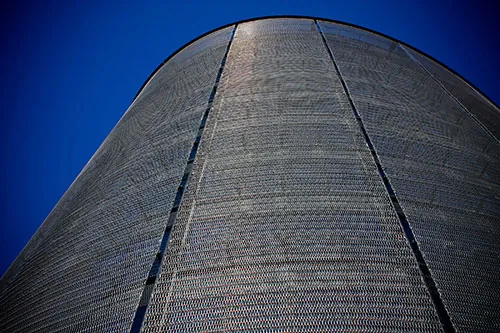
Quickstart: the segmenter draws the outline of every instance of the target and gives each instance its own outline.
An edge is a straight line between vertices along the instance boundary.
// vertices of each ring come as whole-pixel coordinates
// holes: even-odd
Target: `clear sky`
[[[303,15],[324,17],[356,24],[381,32],[403,41],[433,56],[464,76],[498,104],[500,104],[500,51],[500,24],[497,19],[499,11],[495,2],[463,0],[334,1],[330,0],[277,1],[273,0],[229,1],[144,1],[122,4],[118,1],[20,1],[0,4],[1,71],[2,77],[0,122],[2,159],[0,177],[0,276],[6,270],[119,119],[149,74],[176,49],[205,32],[231,22],[254,17],[272,15]]]

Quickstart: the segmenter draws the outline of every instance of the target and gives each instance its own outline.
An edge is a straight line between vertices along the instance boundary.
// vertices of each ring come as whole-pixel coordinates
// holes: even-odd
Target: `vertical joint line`
[[[496,143],[500,144],[500,140],[478,119],[475,115],[471,113],[467,107],[460,102],[457,97],[448,90],[429,70],[417,59],[409,52],[407,48],[402,45],[398,43],[398,45],[407,55],[411,60],[415,63],[440,86],[443,91],[452,98],[454,102],[458,104],[464,112],[470,116],[482,129],[496,141]],[[475,88],[470,88],[473,89]]]
[[[341,82],[344,92],[347,97],[357,122],[377,168],[379,174],[381,178],[392,204],[408,242],[417,262],[422,278],[428,291],[442,326],[445,332],[455,332],[454,328],[449,315],[445,307],[435,283],[416,240],[407,218],[384,170],[374,146],[366,130],[362,120],[354,104],[345,81],[335,60],[335,58],[329,46],[321,28],[317,20],[314,21],[338,76]]]
[[[201,119],[197,134],[193,143],[184,171],[183,176],[177,190],[172,209],[171,209],[168,220],[161,242],[159,250],[156,255],[144,286],[139,303],[135,313],[131,328],[130,333],[139,333],[141,329],[150,300],[164,261],[165,255],[167,251],[170,234],[177,217],[178,211],[182,202],[183,196],[191,175],[192,165],[195,159],[202,137],[210,111],[211,111],[217,90],[224,68],[231,45],[237,28],[237,23],[233,29],[218,71],[216,79],[214,83],[208,100],[206,109]]]

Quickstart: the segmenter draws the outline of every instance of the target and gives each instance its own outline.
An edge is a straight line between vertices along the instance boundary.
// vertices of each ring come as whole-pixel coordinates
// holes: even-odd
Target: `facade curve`
[[[213,31],[193,41],[168,58],[146,82],[122,118],[0,281],[0,332],[206,332],[229,331],[316,332],[334,331],[399,332],[500,332],[500,162],[500,109],[462,78],[429,57],[403,43],[368,30],[338,22],[307,17],[276,17],[237,22]]]

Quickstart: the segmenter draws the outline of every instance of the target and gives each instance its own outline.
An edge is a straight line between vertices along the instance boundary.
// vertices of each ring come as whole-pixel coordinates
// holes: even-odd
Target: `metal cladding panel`
[[[159,246],[162,234],[195,137],[231,33],[231,27],[216,32],[194,43],[173,57],[153,78],[126,113],[51,213],[20,255],[0,281],[0,331],[5,332],[85,332],[122,332],[129,329],[144,285]]]
[[[240,24],[237,28],[189,182],[171,235],[167,252],[144,322],[143,332],[258,331],[396,331],[423,332],[440,331],[440,325],[414,259],[361,133],[314,21],[303,19],[270,19]]]
[[[434,64],[430,67],[433,77],[417,62],[423,60],[425,67],[432,62],[410,50],[413,58],[398,44],[370,33],[332,23],[320,22],[356,107],[379,156],[382,165],[408,219],[457,332],[500,332],[500,257],[500,164],[500,144],[486,132],[450,94],[450,92],[473,114],[493,131],[490,121],[492,114],[498,114],[498,110],[458,78],[452,78],[447,70]]]

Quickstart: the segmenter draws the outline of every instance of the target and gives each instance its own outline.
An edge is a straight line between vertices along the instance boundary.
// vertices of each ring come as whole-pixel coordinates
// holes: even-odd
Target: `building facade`
[[[383,332],[500,332],[500,109],[455,73],[406,44],[357,27],[321,19],[282,17],[239,22],[213,31],[182,48],[160,66],[142,88],[127,111],[0,281],[0,331],[7,332],[218,332],[234,331],[311,332],[350,331]]]

